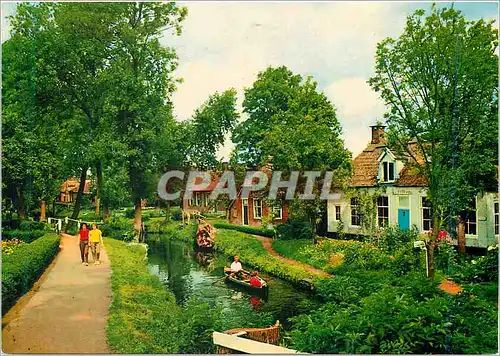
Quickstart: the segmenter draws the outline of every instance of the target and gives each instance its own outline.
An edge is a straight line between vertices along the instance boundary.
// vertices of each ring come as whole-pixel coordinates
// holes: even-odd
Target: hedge
[[[250,234],[258,235],[268,237],[274,237],[275,235],[275,231],[271,229],[268,229],[248,226],[242,225],[237,225],[226,223],[217,222],[213,224],[215,228],[227,229],[228,230],[234,230]]]
[[[59,250],[59,236],[55,234],[48,234],[29,244],[20,245],[11,255],[2,255],[2,313],[4,314],[14,305],[18,298],[25,294],[34,284],[50,263]]]
[[[7,240],[16,238],[26,243],[29,243],[41,237],[45,234],[45,231],[41,230],[19,230],[15,229],[17,230],[6,230],[2,231],[2,238]]]

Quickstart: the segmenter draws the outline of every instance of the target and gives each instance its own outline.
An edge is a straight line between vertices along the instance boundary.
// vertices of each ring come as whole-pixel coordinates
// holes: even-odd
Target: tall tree
[[[179,36],[181,32],[181,23],[188,12],[185,8],[179,7],[174,3],[139,3],[117,3],[121,16],[114,29],[116,41],[113,47],[108,80],[113,84],[112,95],[109,104],[114,115],[114,126],[117,138],[126,147],[125,154],[129,179],[129,186],[135,206],[135,228],[138,234],[141,230],[142,214],[141,200],[148,195],[148,191],[154,186],[151,181],[152,172],[157,166],[159,153],[158,149],[159,139],[164,138],[164,134],[173,121],[169,99],[171,94],[175,89],[175,83],[172,74],[177,65],[176,51],[161,44],[159,39],[168,31],[172,31]]]
[[[69,171],[85,179],[88,168],[96,165],[98,173],[103,154],[109,146],[105,129],[110,126],[103,123],[107,83],[105,74],[110,58],[110,50],[113,44],[113,24],[119,14],[115,4],[81,3],[23,3],[18,6],[16,15],[12,19],[12,34],[27,38],[38,50],[36,69],[38,75],[37,90],[43,92],[45,107],[49,106],[58,114],[59,124],[67,130],[66,141],[61,140],[59,147],[65,147],[67,157],[74,156],[66,162],[72,167]],[[83,192],[80,188],[71,218],[77,219]],[[96,191],[100,192],[101,178]],[[85,182],[80,181],[82,188]],[[63,141],[69,144],[64,146]]]
[[[339,184],[350,173],[350,152],[345,149],[341,134],[341,127],[338,121],[334,107],[324,95],[318,91],[316,83],[309,77],[304,80],[300,75],[295,75],[285,67],[269,68],[258,75],[258,79],[251,88],[245,90],[244,111],[248,113],[248,118],[236,128],[234,138],[236,145],[233,159],[252,165],[263,166],[268,163],[272,163],[273,169],[283,171],[287,177],[293,171],[317,171],[322,174],[328,171],[335,171],[335,183]],[[326,202],[320,199],[321,181],[317,179],[312,191],[318,197],[313,200],[296,200],[291,206],[296,210],[300,210],[311,223],[313,238],[316,233],[317,219],[326,209]],[[299,185],[303,187],[306,179],[299,179]]]
[[[20,217],[24,218],[29,210],[44,201],[51,201],[57,194],[61,182],[63,153],[58,149],[56,133],[60,130],[57,121],[57,117],[50,106],[46,106],[46,96],[44,91],[40,89],[40,84],[44,82],[44,74],[40,72],[37,63],[43,49],[39,47],[37,41],[42,32],[35,22],[29,34],[15,34],[2,45],[2,61],[3,65],[2,78],[2,143],[4,194],[12,200]],[[43,18],[46,14],[46,9],[43,5],[37,13]]]
[[[295,91],[299,86],[303,78],[299,75],[294,74],[287,67],[283,66],[277,68],[269,67],[264,71],[259,73],[257,79],[250,88],[245,88],[245,97],[243,103],[243,112],[247,115],[247,119],[237,126],[233,132],[232,139],[236,146],[235,151],[239,160],[250,165],[259,165],[262,157],[261,150],[259,145],[260,141],[264,138],[270,126],[274,124],[274,115],[288,110],[289,106],[289,101],[293,96]]]
[[[226,136],[233,128],[239,116],[236,110],[236,89],[230,89],[220,93],[216,93],[210,96],[208,100],[199,108],[195,112],[193,117],[190,121],[186,123],[188,136],[189,148],[188,154],[190,163],[195,165],[199,170],[215,168],[217,161],[216,155],[217,151],[224,142]]]
[[[452,8],[439,9],[433,5],[430,15],[426,16],[424,10],[419,10],[409,16],[403,34],[397,39],[387,38],[377,45],[375,74],[369,81],[372,88],[379,93],[390,109],[385,116],[389,130],[389,145],[399,152],[409,155],[415,168],[426,177],[433,218],[433,233],[428,244],[430,277],[434,277],[434,242],[444,221],[448,221],[450,234],[456,234],[456,213],[467,207],[468,201],[476,194],[487,187],[494,180],[496,163],[498,155],[498,120],[497,116],[498,82],[497,30],[493,27],[492,22],[466,20],[462,13]]]

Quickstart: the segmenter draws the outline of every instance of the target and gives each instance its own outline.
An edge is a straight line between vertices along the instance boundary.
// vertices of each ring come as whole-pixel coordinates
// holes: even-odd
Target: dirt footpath
[[[18,302],[4,317],[2,321],[2,352],[7,353],[110,353],[107,343],[106,330],[109,306],[111,299],[110,276],[110,264],[105,250],[101,248],[101,264],[95,266],[89,253],[90,266],[82,266],[77,238],[69,235],[61,235],[61,250],[56,258],[31,291],[22,297]]]
[[[298,266],[311,273],[320,276],[327,277],[331,277],[331,275],[321,270],[293,259],[288,258],[281,255],[272,248],[273,239],[271,238],[256,235],[252,235],[256,238],[262,242],[264,248],[272,255],[286,263],[292,265]]]

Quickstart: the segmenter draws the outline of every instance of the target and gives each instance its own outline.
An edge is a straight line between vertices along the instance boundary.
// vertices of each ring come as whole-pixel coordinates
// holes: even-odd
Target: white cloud
[[[378,42],[387,36],[396,37],[402,32],[407,14],[417,7],[430,8],[431,3],[374,2],[192,2],[178,3],[187,7],[189,12],[183,26],[183,33],[180,37],[164,34],[163,43],[176,48],[180,64],[176,74],[184,79],[173,98],[175,114],[179,120],[186,120],[212,93],[233,87],[238,91],[239,107],[243,99],[243,89],[251,85],[258,72],[269,66],[285,65],[297,74],[312,75],[337,109],[339,119],[343,127],[346,146],[355,154],[360,152],[370,139],[369,125],[380,119],[384,107],[365,82],[373,73],[375,48]],[[466,16],[473,13],[488,17],[497,18],[497,7],[479,3],[464,8]],[[14,12],[15,4],[2,2],[2,42],[9,27],[4,17]],[[219,152],[219,157],[227,158],[232,145],[227,139],[224,146]]]
[[[337,110],[337,116],[339,120],[343,125],[344,130],[343,134],[345,142],[347,148],[352,151],[354,156],[360,153],[364,148],[370,139],[371,132],[367,126],[375,124],[378,119],[382,120],[382,116],[385,110],[385,106],[377,94],[368,85],[365,78],[359,77],[351,77],[336,81],[331,84],[324,90],[325,94],[335,106]]]
[[[385,37],[399,33],[405,21],[404,15],[399,13],[399,4],[342,2],[322,3],[286,2],[275,3],[227,2],[207,3],[186,3],[189,13],[184,24],[184,31],[181,37],[166,36],[164,42],[177,49],[180,65],[176,74],[184,79],[173,99],[176,117],[181,120],[188,118],[212,93],[232,87],[237,88],[240,104],[243,98],[243,88],[252,85],[257,73],[269,66],[285,65],[293,71],[302,75],[312,75],[339,111],[338,116],[344,128],[346,146],[353,151],[360,151],[366,143],[369,132],[367,125],[376,121],[380,114],[374,94],[365,83],[372,71],[376,43]],[[220,157],[227,157],[232,145],[226,143],[219,153]],[[367,135],[358,135],[364,131]]]

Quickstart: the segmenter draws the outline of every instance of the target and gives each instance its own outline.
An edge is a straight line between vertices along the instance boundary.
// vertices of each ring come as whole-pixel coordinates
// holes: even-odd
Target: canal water
[[[150,272],[159,276],[165,285],[175,296],[177,303],[183,305],[191,299],[209,304],[213,308],[218,308],[221,312],[222,325],[226,328],[245,327],[262,327],[272,324],[278,319],[286,330],[289,326],[288,318],[308,311],[319,306],[309,293],[296,288],[290,283],[262,273],[258,274],[267,281],[269,286],[269,294],[266,300],[225,282],[223,278],[223,268],[231,263],[231,258],[216,252],[197,251],[192,245],[179,241],[163,238],[158,238],[158,234],[153,239],[148,239],[148,261]],[[244,268],[246,261],[242,261]]]

